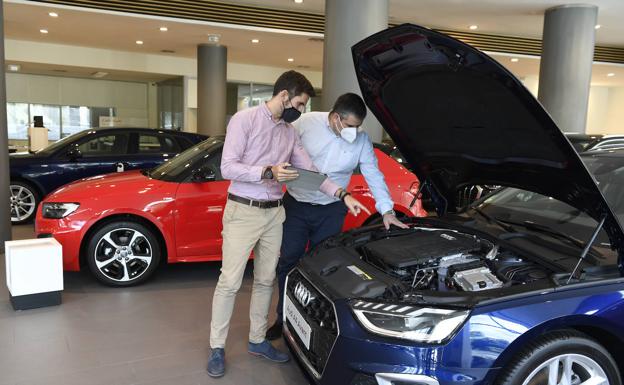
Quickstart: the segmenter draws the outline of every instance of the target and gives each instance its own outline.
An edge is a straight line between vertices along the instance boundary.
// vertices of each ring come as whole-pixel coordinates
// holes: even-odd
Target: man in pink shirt
[[[212,350],[207,369],[210,376],[219,377],[225,374],[224,348],[237,292],[241,285],[245,267],[250,253],[254,251],[254,278],[250,306],[249,353],[264,357],[275,362],[285,362],[289,360],[288,354],[275,349],[265,338],[269,311],[282,237],[282,227],[285,217],[282,201],[282,182],[298,178],[297,172],[286,168],[291,165],[302,169],[317,170],[304,149],[291,123],[301,115],[310,97],[315,95],[313,87],[303,75],[295,71],[288,71],[281,75],[275,83],[272,99],[265,103],[236,113],[229,122],[222,154],[221,171],[224,178],[232,181],[228,190],[228,200],[223,215],[222,270],[213,296],[210,342]],[[319,188],[323,193],[341,198],[353,215],[358,215],[361,210],[368,211],[364,206],[328,178]]]

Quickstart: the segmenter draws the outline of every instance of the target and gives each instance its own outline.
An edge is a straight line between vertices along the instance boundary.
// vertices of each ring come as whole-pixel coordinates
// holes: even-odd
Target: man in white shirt
[[[283,235],[277,271],[279,288],[278,316],[276,322],[266,333],[266,338],[272,340],[282,336],[282,308],[286,275],[297,263],[304,253],[308,244],[312,248],[325,239],[339,233],[342,227],[347,210],[342,200],[348,193],[346,189],[354,170],[359,167],[375,199],[377,212],[381,214],[386,230],[392,225],[403,228],[408,227],[397,219],[393,210],[394,205],[383,175],[379,169],[373,147],[367,133],[358,129],[366,115],[366,107],[361,97],[353,93],[347,93],[338,98],[330,112],[312,112],[304,114],[293,124],[299,135],[303,146],[319,172],[325,173],[344,190],[343,195],[336,197],[329,197],[319,192],[289,186],[284,197],[284,204],[286,219],[283,225]]]

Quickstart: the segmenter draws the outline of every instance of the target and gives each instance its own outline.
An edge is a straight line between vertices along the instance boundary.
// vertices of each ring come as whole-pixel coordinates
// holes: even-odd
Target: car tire
[[[565,383],[584,383],[589,379],[596,380],[600,377],[605,378],[609,385],[621,385],[621,377],[616,363],[607,350],[595,340],[582,333],[574,331],[558,331],[547,334],[548,336],[527,344],[523,350],[502,374],[496,384],[509,385],[559,384],[565,376],[573,380]],[[551,374],[556,381],[549,380]]]
[[[158,239],[152,230],[140,223],[128,221],[116,221],[104,225],[92,234],[87,245],[87,263],[92,274],[101,282],[109,286],[124,287],[136,285],[144,282],[153,275],[161,260],[161,249]]]
[[[36,215],[37,207],[40,201],[40,197],[38,191],[30,184],[18,181],[10,181],[10,198],[11,220],[12,224],[22,224],[31,222]]]

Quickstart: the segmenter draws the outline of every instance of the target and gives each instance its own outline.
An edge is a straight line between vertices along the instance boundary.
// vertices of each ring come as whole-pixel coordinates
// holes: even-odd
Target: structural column
[[[203,134],[211,136],[225,133],[226,100],[227,58],[227,47],[217,44],[202,44],[198,46],[197,55],[198,70],[197,91],[197,132]]]
[[[8,147],[8,135],[7,122],[6,99],[5,62],[4,39],[3,7],[0,3],[0,68],[3,68],[0,72],[0,187],[0,222],[0,253],[4,253],[4,242],[11,240],[10,199],[9,183],[10,179]]]
[[[388,22],[388,0],[325,0],[325,25],[322,103],[323,110],[329,111],[338,96],[347,92],[353,92],[361,94],[355,73],[351,51],[352,45],[372,34],[387,28]],[[379,123],[369,111],[363,127],[369,134],[372,140],[377,142],[381,141],[383,129]]]
[[[595,40],[595,27],[597,19],[598,7],[591,5],[576,4],[560,6],[548,9],[545,14],[543,33],[543,42],[540,72],[538,98],[562,131],[569,132],[584,133],[586,125],[590,84]]]

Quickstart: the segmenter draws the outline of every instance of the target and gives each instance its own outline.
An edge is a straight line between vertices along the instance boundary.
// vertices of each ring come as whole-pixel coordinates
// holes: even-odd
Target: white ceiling
[[[138,15],[98,12],[93,10],[60,8],[41,3],[18,3],[4,0],[5,36],[13,39],[55,43],[184,57],[195,57],[198,44],[207,43],[209,34],[221,34],[221,43],[228,47],[228,60],[232,62],[291,68],[303,68],[320,71],[322,67],[323,43],[308,36],[244,29],[235,26],[225,27],[215,27],[204,23],[148,17]],[[474,0],[391,0],[392,9],[400,3],[405,4],[406,16],[410,12],[418,14],[415,7],[419,6],[428,9],[422,14],[437,15],[439,20],[443,20],[444,7],[450,7],[455,12],[448,12],[449,21],[463,17],[459,11],[469,3],[476,5],[492,4],[496,1]],[[624,65],[594,65],[592,85],[624,86]],[[521,57],[518,62],[510,62],[511,55],[491,54],[520,78],[539,75],[539,58]],[[22,72],[85,77],[98,70],[94,68],[50,67],[33,63],[22,63]],[[257,3],[265,6],[301,8],[307,11],[322,12],[323,0],[304,0],[303,7],[290,0],[238,0],[248,4]],[[107,71],[111,79],[146,81],[157,81],[152,74],[118,73]],[[517,0],[513,1],[524,5],[539,3],[543,6],[554,5],[554,1]],[[624,16],[624,0],[604,0],[599,3],[618,4],[620,14]],[[489,16],[479,15],[484,20],[494,19],[499,25],[502,21],[490,11]],[[457,29],[459,25],[439,25],[428,23],[430,27]],[[499,8],[507,9],[512,1],[498,0]],[[58,19],[48,16],[49,11],[56,11],[59,15]],[[166,32],[158,31],[160,26],[166,26],[170,29]],[[50,32],[44,35],[38,31],[44,27]],[[259,44],[250,43],[253,38],[261,39]],[[613,23],[615,28],[621,28],[624,23]],[[144,45],[136,45],[135,40],[142,40]],[[598,31],[612,30],[608,25]],[[162,50],[173,50],[175,53],[163,53]],[[614,77],[607,77],[606,73],[615,73]],[[293,63],[287,61],[288,57],[295,58]],[[497,8],[496,13],[506,13]],[[506,34],[516,34],[514,29]],[[624,40],[624,30],[620,38]]]
[[[434,28],[460,30],[468,30],[469,25],[478,25],[478,32],[537,38],[541,38],[543,25],[543,16],[546,9],[565,4],[591,4],[599,7],[598,22],[601,26],[596,35],[596,44],[605,45],[624,46],[624,0],[449,0],[389,0],[389,14],[391,23],[409,22]],[[305,0],[300,5],[291,0],[231,0],[230,2],[274,8],[290,9],[318,13],[324,13],[325,0]]]

